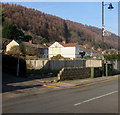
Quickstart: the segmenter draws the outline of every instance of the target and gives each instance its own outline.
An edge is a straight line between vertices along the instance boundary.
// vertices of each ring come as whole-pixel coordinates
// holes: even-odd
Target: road
[[[113,81],[109,81],[92,85],[88,86],[81,87],[77,88],[63,89],[53,90],[40,94],[42,93],[38,93],[34,95],[26,96],[22,97],[22,96],[17,98],[13,98],[10,100],[3,100],[3,113],[118,113],[118,80],[111,80]]]

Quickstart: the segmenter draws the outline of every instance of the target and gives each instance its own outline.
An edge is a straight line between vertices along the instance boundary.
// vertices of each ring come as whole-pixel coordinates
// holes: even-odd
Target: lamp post
[[[104,26],[105,28],[104,21],[104,6],[109,5],[108,9],[113,9],[114,8],[111,3],[109,4],[104,4],[104,1],[102,1],[102,35],[103,47],[104,49]]]
[[[105,28],[104,21],[104,6],[109,5],[108,9],[113,9],[114,8],[111,3],[109,4],[104,4],[104,1],[102,1],[102,38],[103,44],[103,48],[105,48],[104,39],[104,26]],[[108,67],[107,62],[106,60],[105,69],[104,66],[104,61],[103,64],[103,70],[106,70],[105,73],[106,76],[108,76]],[[104,74],[104,73],[103,72],[103,74]]]
[[[18,45],[18,56],[17,69],[17,73],[16,73],[18,78],[19,75],[19,68],[20,64],[19,66],[20,60],[20,49]],[[20,46],[21,40],[21,39],[19,39],[18,43]],[[19,36],[19,38],[22,38],[22,36]]]

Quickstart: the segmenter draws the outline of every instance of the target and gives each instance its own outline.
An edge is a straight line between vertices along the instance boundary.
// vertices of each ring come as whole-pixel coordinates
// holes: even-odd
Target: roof
[[[98,53],[98,51],[91,49],[87,49],[86,47],[86,49],[82,47],[80,47],[80,50],[87,52],[91,52]]]
[[[11,41],[11,43],[10,41],[8,45],[12,43],[16,43],[14,44],[19,45],[18,42],[17,42],[14,40]]]
[[[63,44],[65,43],[60,43],[62,46],[67,47],[75,47],[75,46],[79,44],[77,43],[71,43]]]
[[[25,46],[37,48],[48,48],[48,47],[42,44],[31,44],[28,42],[23,42]]]
[[[14,40],[4,39],[2,39],[2,49],[6,49],[6,46]],[[15,40],[14,41],[17,43]]]

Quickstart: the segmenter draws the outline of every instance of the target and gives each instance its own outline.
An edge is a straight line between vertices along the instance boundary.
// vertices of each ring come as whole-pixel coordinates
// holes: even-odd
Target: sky
[[[74,21],[79,23],[88,25],[97,27],[102,28],[102,3],[100,2],[13,2],[13,3],[21,5],[29,8],[33,8],[48,14],[54,15],[64,19]],[[104,15],[105,25],[105,30],[111,31],[112,32],[118,35],[118,2],[111,2],[114,7],[114,9],[110,10],[108,8],[110,2],[105,2],[104,11],[105,11]]]

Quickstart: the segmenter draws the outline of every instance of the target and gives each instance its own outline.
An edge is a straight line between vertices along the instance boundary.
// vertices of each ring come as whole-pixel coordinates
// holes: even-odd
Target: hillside
[[[96,48],[101,47],[102,47],[103,42],[101,36],[101,29],[100,29],[96,27],[89,26],[78,23],[68,20],[64,20],[64,19],[41,12],[34,9],[27,8],[19,5],[11,4],[2,4],[3,12],[3,28],[6,23],[13,23],[17,25],[17,26],[24,34],[32,36],[33,42],[36,43],[43,43],[48,42],[61,41],[66,40],[66,42],[77,42],[82,45],[85,44],[87,44],[95,46]],[[105,44],[107,48],[117,48],[117,42],[118,38],[115,34],[111,34],[109,37],[105,37]]]

